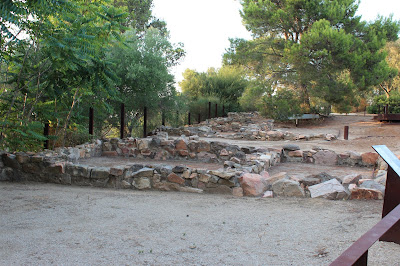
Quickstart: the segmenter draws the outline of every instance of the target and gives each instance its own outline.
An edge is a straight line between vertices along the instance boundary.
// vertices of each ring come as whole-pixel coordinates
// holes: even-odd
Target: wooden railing
[[[376,151],[388,165],[387,180],[382,215],[382,220],[356,241],[335,260],[330,264],[331,266],[346,265],[367,265],[368,259],[368,249],[378,240],[400,244],[400,160],[384,145],[372,146]]]

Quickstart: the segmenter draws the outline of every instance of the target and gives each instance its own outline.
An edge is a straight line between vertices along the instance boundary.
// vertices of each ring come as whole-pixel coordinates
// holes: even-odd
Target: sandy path
[[[0,265],[151,265],[326,265],[339,255],[343,250],[380,220],[382,201],[332,201],[317,199],[302,199],[280,198],[269,199],[239,198],[223,195],[204,195],[168,192],[144,191],[129,191],[74,187],[45,184],[16,184],[2,182],[0,188]],[[369,254],[370,265],[400,265],[400,246],[390,243],[381,242],[374,245]]]

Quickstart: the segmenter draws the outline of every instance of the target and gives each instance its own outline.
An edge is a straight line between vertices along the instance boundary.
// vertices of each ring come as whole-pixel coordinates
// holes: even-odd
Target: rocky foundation
[[[163,137],[158,136],[144,139],[122,139],[98,140],[93,143],[38,153],[2,153],[0,167],[0,181],[33,181],[75,185],[144,190],[148,189],[202,193],[224,193],[239,196],[255,196],[270,197],[277,196],[300,197],[321,197],[329,199],[379,199],[383,197],[386,174],[385,163],[379,160],[375,152],[360,154],[353,152],[338,154],[332,151],[317,148],[307,151],[301,150],[297,145],[289,144],[279,149],[258,149],[251,147],[240,147],[219,142],[200,141],[195,137],[181,137],[171,141],[164,132]],[[284,172],[273,176],[268,175],[268,168],[282,162],[294,162],[327,165],[343,165],[359,167],[378,167],[376,179],[365,179],[361,175],[338,177],[333,177],[323,172],[318,176],[310,176],[302,178],[295,178]],[[144,164],[132,163],[110,167],[100,167],[81,164],[81,158],[106,157],[131,157],[147,160]],[[185,166],[185,162],[190,161],[221,164],[221,168],[216,171]],[[174,160],[181,162],[178,166],[156,163],[152,163],[153,160],[162,161]]]

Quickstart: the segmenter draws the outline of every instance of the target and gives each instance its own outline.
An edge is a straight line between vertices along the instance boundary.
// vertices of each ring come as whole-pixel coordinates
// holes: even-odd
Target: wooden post
[[[49,135],[49,124],[47,121],[44,126],[44,131],[43,135],[47,138]],[[44,149],[48,149],[49,147],[49,141],[48,139],[44,141]]]
[[[163,110],[161,116],[162,114],[162,126],[165,126],[165,113]]]
[[[191,114],[189,111],[188,116],[188,125],[191,125]]]
[[[93,107],[90,107],[89,110],[89,134],[92,135],[93,135],[94,121],[94,111]]]
[[[215,107],[215,117],[218,117],[218,105],[216,102]]]
[[[198,123],[202,122],[201,121],[201,114],[199,112],[198,117]]]
[[[349,130],[349,126],[345,126],[344,129],[344,139],[347,140],[348,140]]]
[[[225,117],[225,107],[223,104],[222,109],[222,117]]]
[[[211,119],[211,102],[209,102],[208,107],[208,119]]]
[[[120,112],[120,139],[123,139],[124,137],[125,118],[125,107],[124,103],[121,103]]]
[[[146,138],[147,136],[147,108],[145,105],[144,110],[144,117],[143,132],[143,138]]]

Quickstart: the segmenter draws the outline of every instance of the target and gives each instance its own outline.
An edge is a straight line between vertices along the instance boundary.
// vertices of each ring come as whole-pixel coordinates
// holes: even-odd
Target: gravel
[[[236,198],[232,196],[150,191],[135,191],[102,189],[33,183],[13,183],[1,182],[0,187],[0,265],[178,265],[327,265],[363,234],[380,220],[382,201],[331,201],[320,199],[275,198],[271,199],[247,198]],[[378,242],[369,251],[369,265],[400,265],[400,246],[392,243]]]

